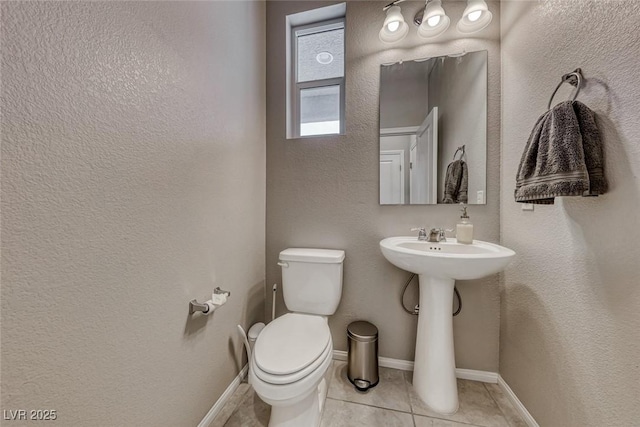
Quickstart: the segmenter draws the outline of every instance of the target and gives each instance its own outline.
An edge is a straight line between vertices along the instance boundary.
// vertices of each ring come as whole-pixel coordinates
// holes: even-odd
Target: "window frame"
[[[294,95],[291,100],[292,104],[293,138],[307,138],[322,137],[345,134],[345,96],[346,52],[345,44],[346,36],[345,17],[321,21],[305,25],[296,26],[291,28],[291,50],[290,54],[291,60],[291,80],[290,85]],[[345,35],[342,46],[343,52],[343,73],[342,77],[338,77],[326,79],[312,80],[298,83],[298,37],[313,34],[336,30],[341,28]],[[307,135],[301,135],[301,91],[305,89],[321,88],[329,86],[339,86],[339,133],[334,133]]]

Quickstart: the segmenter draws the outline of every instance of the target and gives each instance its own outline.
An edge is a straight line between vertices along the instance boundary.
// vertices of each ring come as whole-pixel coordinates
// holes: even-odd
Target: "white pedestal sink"
[[[413,379],[413,387],[422,400],[433,410],[443,414],[451,414],[456,412],[458,408],[452,323],[452,305],[455,280],[468,280],[481,278],[498,272],[504,269],[515,255],[514,251],[496,244],[475,240],[470,244],[460,244],[453,238],[447,238],[447,242],[435,242],[418,241],[416,237],[392,237],[381,240],[380,245],[383,254],[388,261],[400,268],[419,275],[420,301]]]

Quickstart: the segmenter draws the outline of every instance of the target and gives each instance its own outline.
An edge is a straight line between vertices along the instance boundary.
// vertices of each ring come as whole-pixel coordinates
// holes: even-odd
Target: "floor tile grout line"
[[[331,375],[329,375],[329,380],[327,383],[327,395],[333,380],[334,375],[336,368],[337,370],[337,365],[335,360],[333,360],[331,364]]]
[[[488,389],[486,384],[484,382],[483,385],[488,394],[495,404],[505,420],[506,424],[510,427],[512,425],[504,412],[501,406],[498,402],[494,397],[490,390]]]
[[[441,420],[446,421],[454,422],[474,427],[482,427],[484,426],[469,423],[462,421],[454,420],[450,418],[442,418],[438,416],[427,415],[414,412],[413,406],[413,401],[409,394],[409,402],[412,412],[413,416],[420,416],[428,418]],[[487,388],[485,383],[482,383],[483,387],[489,396],[495,404],[506,423],[510,426],[510,424],[504,413]],[[409,388],[409,384],[405,376],[405,383]]]
[[[402,376],[404,381],[406,394],[409,401],[409,405],[411,413],[415,415],[413,401],[411,397],[411,391],[409,388],[409,383],[407,377],[408,373],[406,371],[402,371]]]
[[[335,401],[369,407],[383,410],[387,410],[395,412],[403,413],[413,415],[411,412],[409,412],[397,409],[393,409],[374,405],[359,402],[349,401],[351,400],[338,399],[331,397],[327,396],[327,400],[328,399]]]
[[[231,418],[236,412],[240,410],[241,407],[243,402],[247,399],[250,394],[253,395],[254,391],[253,386],[247,382],[248,387],[247,388],[244,392],[240,393],[241,397],[237,401],[233,410],[225,422],[224,427],[228,423]],[[239,388],[238,390],[235,391],[239,391]]]
[[[402,376],[405,387],[405,390],[407,398],[409,402],[409,406],[412,414],[412,418],[414,426],[415,427],[417,427],[416,420],[416,415],[414,412],[413,402],[411,396],[411,391],[409,388],[409,383],[407,377],[408,373],[406,372],[402,372]]]
[[[471,424],[467,422],[458,420],[454,420],[449,418],[443,418],[435,416],[427,415],[415,414],[413,415],[425,417],[427,418],[434,419],[451,422],[473,427],[486,427],[488,426],[484,426],[475,424]]]
[[[226,425],[239,408],[241,404],[244,400],[245,396],[248,392],[253,390],[250,385],[244,393],[240,391],[240,387],[232,394],[230,400],[236,398],[236,395],[241,396],[237,400],[231,409],[228,415],[222,424],[222,426],[226,426]],[[222,411],[230,402],[226,402],[219,414],[211,421],[210,425],[213,425],[215,421],[217,421],[219,416],[222,415]],[[242,385],[244,383],[241,383],[240,386]]]
[[[406,379],[404,376],[404,371],[398,370],[391,368],[381,368],[391,370],[400,371],[402,381],[405,385],[404,392],[405,390],[405,396],[408,402],[409,411],[403,410],[402,409],[379,406],[374,404],[359,402],[353,400],[349,400],[348,396],[345,398],[340,398],[332,396],[328,392],[326,397],[333,400],[359,404],[365,406],[386,410],[390,410],[403,413],[407,413],[412,414],[411,409],[411,402],[408,390],[406,386]],[[347,378],[342,376],[343,375],[338,374],[337,378],[335,378],[331,381],[345,380],[345,383],[349,381]],[[342,363],[342,365],[346,366],[347,362]],[[382,381],[382,378],[379,379]],[[355,392],[359,394],[359,392]]]
[[[471,427],[487,427],[475,424],[471,424],[464,421],[461,421],[430,416],[417,414],[413,414],[415,419],[416,416],[435,420],[447,421],[453,423],[459,424]]]
[[[407,394],[409,399],[409,403],[411,410],[413,416],[414,414],[414,424],[415,422],[415,416],[420,416],[428,418],[441,420],[448,421],[453,421],[453,420],[445,418],[435,417],[429,415],[419,414],[415,412],[414,407],[413,400],[411,397],[411,392],[409,389],[410,385],[406,375],[408,375],[408,372],[414,372],[412,371],[406,371],[402,373],[405,380],[405,386],[407,390]],[[467,423],[462,423],[465,424]]]
[[[331,372],[329,376],[329,380],[328,380],[326,385],[327,387],[325,396],[325,400],[322,406],[322,410],[320,416],[320,426],[322,423],[323,419],[326,412],[326,400],[329,399],[329,392],[331,388],[331,384],[333,383],[335,371],[338,367],[335,360],[332,360],[331,366],[330,369]]]

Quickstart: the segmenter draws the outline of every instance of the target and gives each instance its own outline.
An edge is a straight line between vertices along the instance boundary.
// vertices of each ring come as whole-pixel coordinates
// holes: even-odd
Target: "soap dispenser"
[[[459,243],[468,244],[473,244],[473,226],[467,213],[467,206],[461,203],[462,207],[462,214],[459,222],[456,227],[456,238]]]

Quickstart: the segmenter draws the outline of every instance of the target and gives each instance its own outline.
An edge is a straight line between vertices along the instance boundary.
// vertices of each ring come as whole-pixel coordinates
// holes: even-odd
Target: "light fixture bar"
[[[396,0],[391,3],[390,3],[385,6],[384,6],[382,10],[385,11],[389,9],[389,8],[405,1],[407,0]]]
[[[449,29],[450,21],[442,5],[442,0],[425,0],[425,6],[415,14],[413,21],[418,28],[417,35],[421,38],[427,40],[434,39]],[[470,34],[480,31],[488,26],[492,20],[492,14],[487,5],[485,0],[467,0],[467,6],[457,24],[457,31],[463,34]],[[383,7],[386,17],[382,28],[379,33],[379,39],[385,43],[395,43],[405,38],[408,32],[408,26],[405,22],[398,4],[407,0],[395,0]]]

